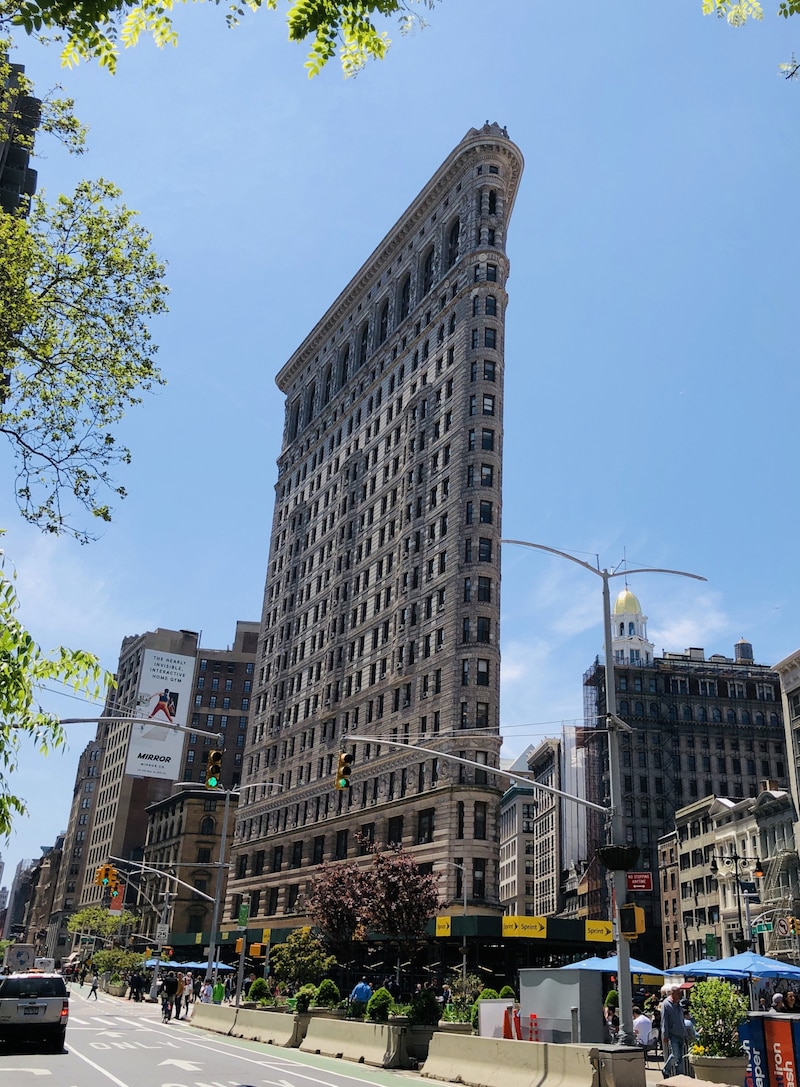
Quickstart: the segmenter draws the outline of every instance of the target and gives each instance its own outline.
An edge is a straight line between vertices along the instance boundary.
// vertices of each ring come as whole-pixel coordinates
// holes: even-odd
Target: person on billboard
[[[173,716],[175,712],[175,705],[169,689],[165,689],[163,693],[159,694],[157,703],[151,713],[149,714],[148,719],[152,719],[156,714],[160,712],[164,714],[169,722],[173,723]]]

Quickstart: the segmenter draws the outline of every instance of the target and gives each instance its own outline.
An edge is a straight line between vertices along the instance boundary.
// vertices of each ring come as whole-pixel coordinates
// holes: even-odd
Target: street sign
[[[165,943],[169,938],[169,925],[165,923],[158,923],[156,927],[156,939],[159,944]]]
[[[585,938],[588,941],[603,942],[613,942],[613,923],[609,920],[586,919],[584,923],[585,925]]]
[[[779,935],[783,937],[789,936],[790,928],[788,920],[784,917],[782,917],[777,920],[777,930]]]
[[[547,933],[547,919],[543,917],[519,916],[510,915],[502,917],[502,936],[508,937],[546,938]]]
[[[761,922],[752,926],[752,931],[754,935],[773,931],[773,926],[772,922]]]
[[[244,902],[239,906],[238,917],[238,928],[241,930],[246,929],[249,916],[249,902]]]
[[[436,917],[435,934],[437,936],[447,937],[451,936],[452,920],[450,916]]]
[[[647,871],[645,872],[630,872],[626,874],[626,887],[628,891],[653,891],[653,878],[651,872]]]

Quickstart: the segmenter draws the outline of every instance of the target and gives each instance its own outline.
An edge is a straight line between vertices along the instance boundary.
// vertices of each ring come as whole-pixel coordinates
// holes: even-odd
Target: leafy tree
[[[0,210],[0,433],[9,440],[17,462],[16,499],[23,517],[48,533],[68,533],[85,542],[92,538],[87,530],[74,526],[64,504],[68,498],[103,522],[112,516],[105,492],[122,499],[126,491],[111,478],[116,466],[130,462],[130,451],[116,442],[113,431],[129,406],[140,403],[142,393],[163,382],[154,360],[156,350],[148,328],[150,319],[165,310],[164,268],[151,249],[151,237],[137,221],[136,213],[120,202],[120,191],[108,181],[82,181],[72,195],[60,195],[52,207],[40,196],[13,214]],[[9,43],[0,40],[0,139],[32,149],[32,137],[24,116],[32,101],[33,85],[4,58]],[[84,131],[73,112],[71,99],[51,98],[42,104],[42,126],[78,154],[84,150]]]
[[[306,895],[306,911],[315,924],[333,945],[341,945],[351,942],[365,923],[368,900],[372,892],[371,873],[357,864],[340,862],[332,864],[324,863],[308,884]]]
[[[291,933],[285,942],[274,947],[271,952],[270,963],[272,972],[277,982],[290,983],[297,988],[309,982],[316,984],[329,974],[336,964],[336,957],[327,953],[321,939],[312,933],[311,927],[306,926]]]
[[[122,926],[134,924],[137,920],[136,915],[126,910],[119,914],[112,915],[104,906],[94,905],[85,908],[72,915],[67,922],[67,928],[70,933],[83,933],[101,938],[108,938],[117,932]]]
[[[131,971],[141,968],[144,961],[144,955],[139,952],[133,952],[120,949],[110,949],[95,952],[93,956],[93,964],[101,974],[107,971],[113,973],[122,973],[126,971]]]
[[[7,837],[10,833],[14,815],[24,815],[28,810],[27,802],[12,792],[11,782],[18,765],[21,738],[26,735],[32,738],[42,755],[65,744],[65,733],[57,718],[43,710],[37,701],[37,690],[46,682],[60,682],[93,699],[99,697],[105,683],[113,678],[103,672],[96,657],[83,651],[71,651],[62,647],[49,655],[45,655],[18,618],[18,601],[14,586],[15,574],[9,579],[0,563],[0,834]]]
[[[71,67],[82,59],[97,58],[101,66],[115,72],[120,43],[126,47],[135,45],[142,33],[150,33],[158,46],[177,45],[177,36],[169,13],[173,5],[171,0],[10,0],[0,0],[0,22],[10,22],[33,34],[54,30],[60,31],[67,40],[61,55],[64,64]],[[388,34],[376,26],[376,21],[397,16],[401,34],[425,23],[413,6],[432,7],[437,0],[289,0],[286,18],[289,40],[299,43],[310,40],[311,50],[305,65],[310,76],[317,74],[338,51],[344,73],[349,76],[360,70],[369,59],[383,59],[390,45]],[[256,12],[262,6],[272,10],[278,9],[280,0],[231,0],[226,17],[228,26],[237,26],[244,13],[244,5]]]

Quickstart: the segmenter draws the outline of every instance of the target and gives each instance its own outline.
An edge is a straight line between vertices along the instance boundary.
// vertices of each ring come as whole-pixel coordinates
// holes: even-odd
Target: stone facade
[[[382,845],[403,843],[424,867],[438,871],[443,900],[461,900],[461,867],[466,869],[468,899],[474,909],[498,910],[498,782],[491,772],[499,757],[499,643],[504,321],[507,302],[506,233],[523,166],[520,152],[497,124],[467,134],[279,373],[277,382],[287,401],[260,635],[255,706],[244,781],[277,783],[246,791],[239,808],[227,916],[234,916],[243,893],[251,893],[251,916],[272,924],[283,915],[300,924],[304,886],[321,862],[356,858],[366,852],[361,838]],[[350,789],[335,789],[337,756],[345,746],[355,757]],[[485,772],[448,762],[413,745],[486,763]],[[398,751],[383,740],[411,745]]]

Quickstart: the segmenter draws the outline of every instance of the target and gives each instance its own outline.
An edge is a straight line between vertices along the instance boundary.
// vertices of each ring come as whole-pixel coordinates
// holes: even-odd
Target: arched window
[[[332,394],[332,383],[333,369],[331,364],[328,364],[324,371],[322,389],[322,398],[321,403],[324,407],[329,401]]]
[[[388,332],[389,302],[388,298],[384,303],[381,309],[379,318],[378,341],[379,344],[383,344],[387,338]]]
[[[350,352],[349,345],[345,345],[340,355],[338,371],[338,388],[341,389],[346,383],[348,379],[349,361],[349,356]]]
[[[764,726],[765,722],[764,714],[760,711],[755,714],[755,724],[758,726]]]
[[[304,426],[310,423],[314,415],[314,403],[316,391],[316,383],[312,382],[306,389],[303,419]]]
[[[627,716],[629,713],[629,704],[627,700],[622,700],[619,705],[619,712],[621,716]]]
[[[644,704],[640,701],[636,701],[634,704],[634,716],[640,717],[644,717]]]
[[[290,441],[294,440],[298,432],[300,417],[300,399],[296,398],[291,405],[289,414],[288,437]]]
[[[707,722],[707,712],[705,707],[699,707],[697,711],[697,720],[700,722]]]
[[[669,710],[669,716],[670,720],[678,720],[678,710],[676,705],[670,705]]]
[[[215,820],[210,816],[205,816],[200,823],[200,834],[203,836],[213,836],[215,829]]]
[[[636,631],[634,622],[629,622],[628,626],[628,630],[629,636],[635,636]]]
[[[625,629],[624,624],[624,622],[621,622],[619,632],[620,636],[624,636]]]
[[[408,315],[410,311],[411,289],[411,277],[409,273],[404,280],[401,288],[399,301],[398,314],[398,321],[404,320]]]
[[[777,726],[779,722],[778,721],[778,716],[775,712],[771,712],[769,718],[769,722],[771,726]]]
[[[365,322],[361,329],[360,333],[357,360],[358,369],[366,363],[368,355],[369,327],[369,323]]]
[[[652,701],[649,706],[649,715],[654,718],[659,718],[659,713],[658,704]]]
[[[736,715],[734,709],[728,709],[726,715],[726,719],[728,724],[736,724]]]
[[[751,717],[749,711],[745,710],[741,710],[741,721],[742,725],[751,725]]]
[[[683,720],[687,722],[691,722],[693,718],[691,706],[688,705],[683,708]]]
[[[721,711],[717,706],[712,709],[712,722],[717,723],[721,723]]]
[[[431,246],[425,256],[422,267],[421,290],[421,296],[426,295],[431,289],[433,285],[434,275],[434,247]]]
[[[458,258],[459,252],[460,222],[458,217],[450,227],[447,246],[447,268],[451,268]]]

